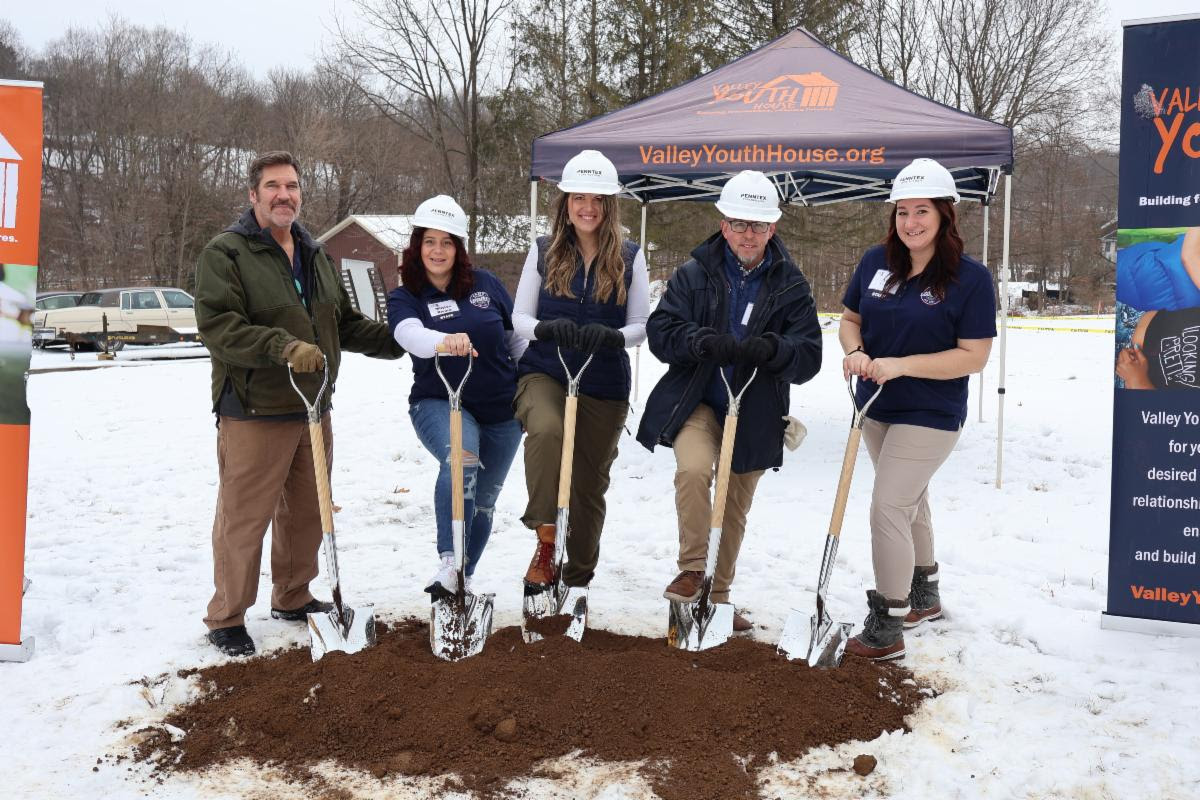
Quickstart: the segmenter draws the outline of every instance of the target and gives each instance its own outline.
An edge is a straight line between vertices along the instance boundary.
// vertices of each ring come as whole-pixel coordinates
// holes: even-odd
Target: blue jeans
[[[465,573],[470,576],[474,573],[490,536],[494,507],[514,457],[522,435],[519,422],[514,419],[490,425],[480,425],[465,408],[462,413],[464,461],[464,518],[466,558]],[[435,486],[435,514],[437,526],[437,546],[439,554],[453,552],[449,412],[449,401],[440,399],[421,399],[410,405],[409,413],[416,434],[424,447],[441,462]]]

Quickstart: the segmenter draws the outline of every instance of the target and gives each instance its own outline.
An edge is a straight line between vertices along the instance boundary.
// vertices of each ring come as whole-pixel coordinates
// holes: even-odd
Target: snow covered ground
[[[1013,330],[1009,338],[1003,489],[996,489],[996,355],[985,372],[985,422],[979,422],[974,378],[969,424],[932,490],[946,619],[908,637],[907,665],[943,691],[911,719],[914,732],[817,752],[769,773],[768,797],[1014,798],[1199,798],[1200,639],[1162,638],[1100,630],[1106,591],[1111,432],[1112,338],[1104,334]],[[216,486],[215,434],[208,408],[209,362],[199,359],[34,374],[27,383],[33,415],[27,566],[33,584],[25,599],[24,635],[37,637],[35,658],[25,665],[0,664],[0,743],[6,755],[5,796],[17,798],[255,798],[300,796],[258,769],[232,768],[204,777],[143,783],[141,766],[97,764],[98,757],[124,752],[130,732],[155,720],[192,690],[174,671],[219,661],[204,639],[201,617],[211,589],[209,538]],[[417,443],[406,415],[409,367],[348,354],[336,396],[334,482],[343,584],[351,601],[373,601],[382,616],[425,615],[429,605],[420,588],[435,566],[431,500],[433,461]],[[811,384],[793,390],[793,411],[809,428],[807,441],[762,481],[750,519],[733,598],[758,624],[755,637],[774,643],[792,606],[809,614],[850,415],[834,338],[828,334],[826,367]],[[664,635],[667,609],[659,593],[676,572],[671,451],[651,455],[626,436],[615,467],[601,561],[592,592],[591,625],[633,634]],[[497,626],[519,623],[519,583],[534,541],[518,521],[525,495],[519,458],[497,509],[496,530],[477,578],[480,589],[497,592]],[[830,598],[834,618],[861,622],[871,576],[867,519],[871,466],[861,451]],[[646,798],[649,790],[625,768],[576,766],[572,780],[532,782],[534,797]],[[308,642],[303,629],[268,619],[269,581],[265,575],[247,627],[266,649]],[[357,778],[344,784],[354,797],[430,797],[429,782],[378,783]],[[842,769],[860,751],[877,755],[880,767],[866,780]],[[641,399],[662,369],[643,351]],[[38,353],[35,369],[66,365],[65,354]]]

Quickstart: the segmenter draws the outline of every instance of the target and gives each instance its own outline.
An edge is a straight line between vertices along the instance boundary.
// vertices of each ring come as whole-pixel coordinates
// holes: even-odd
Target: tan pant
[[[928,483],[952,451],[962,431],[945,431],[922,426],[882,423],[868,418],[863,425],[863,438],[876,470],[870,515],[873,564],[877,591],[891,600],[908,599],[914,566],[932,566],[935,562],[932,522],[928,499]]]
[[[219,491],[212,535],[215,592],[203,620],[210,630],[244,624],[244,613],[256,600],[264,536],[269,523],[272,530],[271,550],[272,608],[297,609],[313,599],[308,586],[318,573],[318,555],[322,534],[310,439],[305,421],[239,420],[221,416],[218,431]],[[332,465],[332,432],[328,413],[322,419],[327,462]]]
[[[605,400],[581,395],[578,402],[569,508],[570,535],[567,541],[567,561],[563,569],[563,582],[570,586],[586,586],[590,582],[599,558],[599,544],[606,512],[605,494],[610,482],[609,472],[617,455],[620,436],[628,411],[627,401]],[[566,389],[562,383],[541,372],[520,377],[514,403],[516,415],[526,433],[524,452],[528,502],[522,521],[529,529],[556,522],[558,484],[562,450]]]
[[[712,511],[711,491],[723,430],[712,408],[702,403],[693,411],[676,436],[673,445],[677,463],[675,483],[680,546],[678,564],[680,570],[705,570]],[[747,518],[757,484],[765,470],[739,474],[731,473],[714,576],[712,596],[715,602],[728,602]]]

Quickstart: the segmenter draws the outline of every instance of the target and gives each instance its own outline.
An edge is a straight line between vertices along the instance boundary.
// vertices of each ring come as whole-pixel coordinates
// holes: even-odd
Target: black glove
[[[578,325],[572,320],[565,318],[559,318],[552,320],[538,322],[534,330],[536,339],[553,341],[560,347],[567,349],[579,349],[579,338],[580,330]]]
[[[593,354],[603,348],[620,349],[625,347],[624,335],[618,329],[599,323],[590,323],[579,328],[578,349],[588,354]]]
[[[698,339],[696,343],[696,349],[701,360],[709,361],[721,366],[727,366],[733,364],[738,358],[739,343],[733,334],[710,334]]]
[[[756,366],[763,366],[772,360],[777,354],[778,342],[773,338],[757,336],[747,338],[741,342],[740,347],[739,360],[744,363]]]

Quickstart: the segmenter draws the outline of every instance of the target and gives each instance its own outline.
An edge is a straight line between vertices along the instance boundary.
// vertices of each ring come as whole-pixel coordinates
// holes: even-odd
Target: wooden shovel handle
[[[308,424],[317,488],[319,507],[323,533],[332,533],[334,529],[331,495],[328,466],[326,456],[322,422],[320,420]]]
[[[570,491],[572,476],[574,444],[578,401],[578,397],[568,394],[565,399],[562,449],[558,487],[557,508],[569,508]]]
[[[723,435],[719,453],[716,488],[710,524],[711,528],[723,528],[723,519],[726,502],[734,443],[738,420],[737,416],[726,416]]]
[[[450,415],[451,472],[452,488],[452,521],[464,521],[465,515],[465,504],[463,496],[464,488],[464,465],[462,435],[462,410],[451,410]]]
[[[861,428],[855,426],[851,428],[844,455],[836,493],[829,533],[831,537],[838,538],[840,534],[861,436]]]

